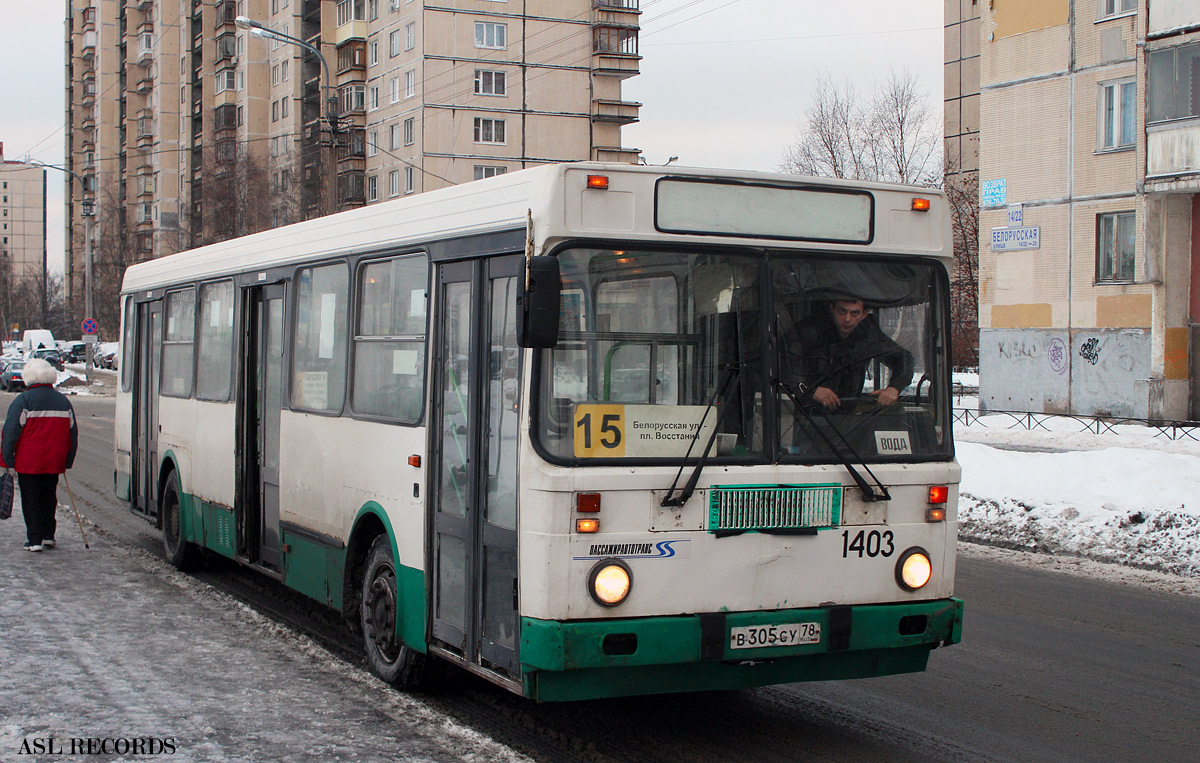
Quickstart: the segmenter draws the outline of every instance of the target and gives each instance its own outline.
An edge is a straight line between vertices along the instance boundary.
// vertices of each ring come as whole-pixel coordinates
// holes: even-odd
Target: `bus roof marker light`
[[[609,186],[609,177],[605,175],[587,175],[586,188],[602,190],[608,190]]]
[[[926,198],[913,197],[911,201],[911,207],[912,211],[929,211],[931,206],[930,200]]]
[[[628,597],[632,587],[632,573],[625,563],[617,559],[604,559],[597,563],[591,570],[588,580],[588,587],[589,593],[595,601],[603,606],[612,607],[619,605]]]

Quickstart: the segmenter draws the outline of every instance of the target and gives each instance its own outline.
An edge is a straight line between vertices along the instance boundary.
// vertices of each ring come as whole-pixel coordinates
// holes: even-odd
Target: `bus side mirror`
[[[521,280],[522,289],[518,303],[521,309],[518,325],[518,345],[528,348],[552,348],[557,344],[560,313],[561,278],[558,258],[548,256],[534,256],[527,259],[528,282]]]

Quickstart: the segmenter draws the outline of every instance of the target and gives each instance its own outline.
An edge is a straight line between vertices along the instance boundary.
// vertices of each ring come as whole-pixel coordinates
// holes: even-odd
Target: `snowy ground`
[[[1072,419],[1049,419],[1040,430],[1028,431],[1007,415],[988,415],[966,426],[955,425],[956,452],[963,469],[959,510],[961,540],[1064,557],[1076,557],[1165,572],[1200,582],[1200,441],[1186,437],[1175,440],[1156,435],[1157,429],[1125,424],[1104,435],[1083,431],[1084,425]],[[977,399],[966,396],[955,401],[956,407],[977,409]]]

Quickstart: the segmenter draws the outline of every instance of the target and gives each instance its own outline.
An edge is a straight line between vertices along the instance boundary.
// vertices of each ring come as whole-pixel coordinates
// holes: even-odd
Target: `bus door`
[[[158,461],[159,401],[160,369],[163,334],[162,301],[139,303],[136,308],[136,354],[132,403],[135,422],[132,462],[134,490],[133,494],[132,511],[152,519],[158,517]]]
[[[252,561],[277,570],[280,560],[279,501],[279,454],[280,414],[282,406],[284,287],[281,283],[250,289],[247,315],[249,315],[247,340],[243,430],[251,441],[246,449],[247,459],[244,464],[250,473],[246,482],[246,510],[242,516],[242,534],[245,550]]]
[[[440,267],[437,285],[436,391],[431,421],[433,500],[433,580],[432,584],[433,638],[471,663],[518,678],[517,651],[517,445],[521,355],[516,340],[516,296],[524,258],[517,256],[448,264]]]

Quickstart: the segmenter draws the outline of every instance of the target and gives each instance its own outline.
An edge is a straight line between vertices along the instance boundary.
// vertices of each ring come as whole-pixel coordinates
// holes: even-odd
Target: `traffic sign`
[[[82,332],[86,335],[93,335],[98,333],[98,324],[96,320],[89,317],[82,322]]]

